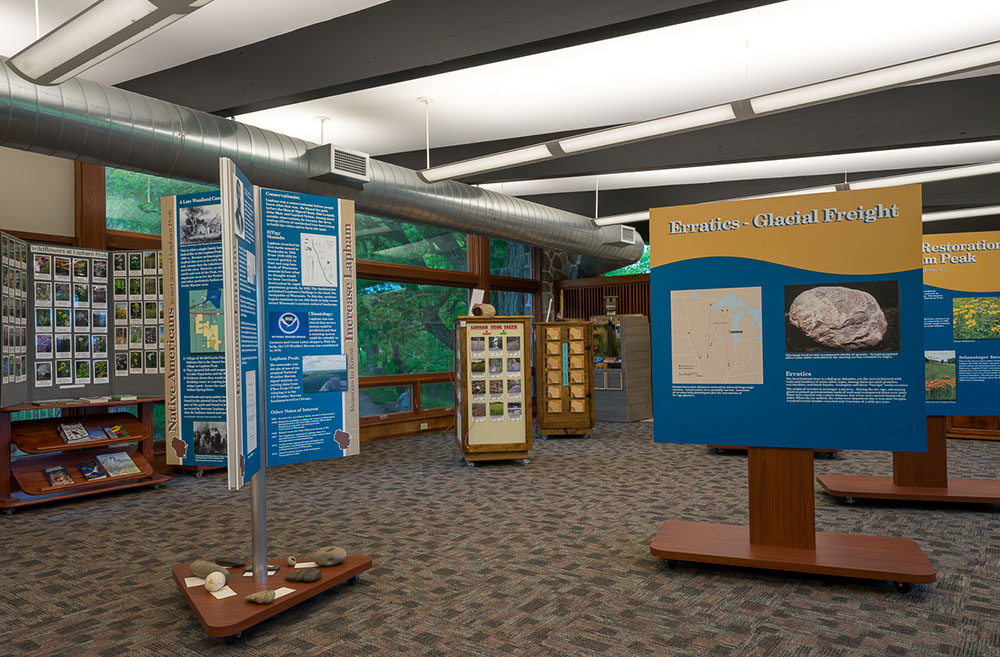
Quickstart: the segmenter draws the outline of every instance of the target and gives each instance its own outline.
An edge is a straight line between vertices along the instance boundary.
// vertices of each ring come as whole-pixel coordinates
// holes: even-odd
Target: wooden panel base
[[[467,462],[491,461],[504,460],[515,460],[526,459],[530,456],[528,451],[505,451],[503,452],[471,452],[463,454],[463,456]]]
[[[994,480],[948,479],[945,487],[929,486],[902,486],[895,484],[891,477],[830,475],[818,476],[817,480],[827,493],[838,498],[883,499],[971,503],[1000,503],[1000,481]]]
[[[265,582],[256,582],[250,577],[243,577],[243,567],[229,569],[230,574],[228,584],[238,595],[218,600],[202,586],[187,588],[183,578],[191,576],[189,563],[179,564],[173,568],[173,578],[208,635],[215,637],[228,637],[247,629],[279,613],[357,576],[371,568],[373,559],[369,556],[348,556],[342,564],[318,569],[323,573],[320,580],[310,583],[285,581],[285,577],[291,570],[284,559],[269,560],[269,565],[281,565],[280,569]],[[245,601],[245,596],[256,591],[283,587],[294,588],[295,592],[286,595],[269,604],[262,605]]]
[[[0,500],[0,509],[9,509],[8,514],[15,508],[45,503],[51,501],[68,499],[149,486],[155,486],[170,481],[172,477],[160,474],[138,479],[124,479],[120,478],[116,481],[108,479],[99,480],[91,487],[62,490],[58,489],[48,494],[30,495],[21,490],[13,490],[10,498]]]
[[[706,447],[720,451],[746,451],[749,449],[745,446],[719,445],[711,444]],[[817,454],[825,454],[831,457],[836,453],[843,451],[839,449],[814,449],[813,452]]]
[[[936,572],[918,545],[908,539],[846,534],[816,533],[816,550],[780,547],[749,543],[749,527],[670,520],[663,524],[650,546],[653,555],[664,559],[796,572],[910,583],[929,583],[936,580]]]

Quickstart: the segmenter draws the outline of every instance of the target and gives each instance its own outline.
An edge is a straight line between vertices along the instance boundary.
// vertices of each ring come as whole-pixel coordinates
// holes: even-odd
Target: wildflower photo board
[[[927,450],[924,404],[921,259],[916,254],[922,239],[920,187],[911,186],[655,208],[651,210],[651,298],[654,416],[670,419],[654,426],[654,441],[816,449],[860,449],[919,452]]]
[[[924,235],[923,239],[925,367],[926,410],[928,415],[1000,415],[1000,231]]]

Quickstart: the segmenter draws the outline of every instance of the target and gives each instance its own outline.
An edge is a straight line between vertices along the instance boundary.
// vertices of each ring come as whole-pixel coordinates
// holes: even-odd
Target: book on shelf
[[[110,477],[115,477],[140,473],[141,471],[131,458],[127,452],[115,452],[117,453],[100,454],[96,456],[97,460]]]
[[[106,478],[107,476],[95,460],[95,461],[82,462],[77,464],[77,467],[86,481],[88,481]]]
[[[111,396],[92,396],[90,397],[80,397],[80,401],[87,403],[103,403],[111,401]]]
[[[32,401],[32,405],[38,406],[61,405],[70,405],[83,403],[78,399],[52,399],[48,400]]]
[[[72,444],[91,440],[91,437],[86,428],[80,423],[66,423],[58,425],[58,431],[64,442]]]
[[[70,485],[74,483],[71,475],[65,466],[60,465],[43,469],[42,472],[51,486],[56,487]]]
[[[125,438],[130,437],[129,432],[120,424],[105,427],[103,430],[107,437],[113,439]]]
[[[111,395],[111,399],[115,401],[134,401],[138,399],[138,396],[133,394],[119,394],[115,395]]]
[[[107,436],[103,429],[99,427],[86,427],[86,431],[88,432],[89,440],[106,440]]]

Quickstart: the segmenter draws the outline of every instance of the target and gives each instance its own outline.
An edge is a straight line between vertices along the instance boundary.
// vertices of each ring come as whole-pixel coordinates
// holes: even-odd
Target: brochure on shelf
[[[824,449],[925,450],[921,244],[921,196],[919,186],[903,187],[656,208],[651,211],[651,275],[654,417],[670,419],[654,427],[655,441]]]
[[[928,415],[992,416],[1000,413],[1000,284],[1000,231],[924,235],[922,247],[924,292],[924,352],[926,411]]]

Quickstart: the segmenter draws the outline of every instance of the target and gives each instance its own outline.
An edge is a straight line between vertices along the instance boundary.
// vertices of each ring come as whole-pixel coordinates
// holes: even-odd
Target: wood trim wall
[[[102,249],[106,248],[106,198],[105,167],[82,162],[74,162],[74,205],[75,247]]]
[[[125,250],[156,250],[162,248],[162,241],[160,236],[135,233],[107,229],[105,232],[105,246],[99,248],[105,248]]]
[[[5,230],[3,231],[21,240],[36,242],[42,242],[72,246],[75,244],[75,236],[68,236],[38,233],[14,230]]]
[[[587,319],[593,316],[605,314],[604,296],[618,296],[617,313],[622,314],[638,314],[650,316],[650,281],[648,273],[618,277],[600,277],[584,279],[557,281],[555,287],[561,312],[564,318],[574,318]]]

